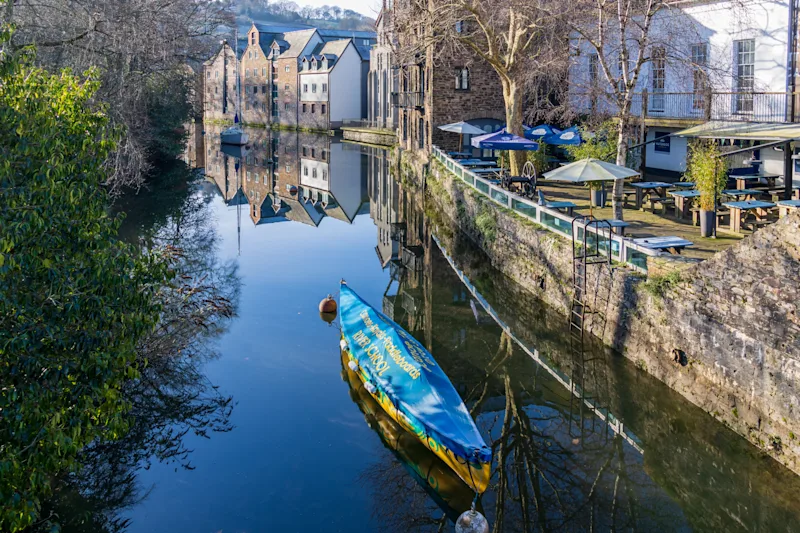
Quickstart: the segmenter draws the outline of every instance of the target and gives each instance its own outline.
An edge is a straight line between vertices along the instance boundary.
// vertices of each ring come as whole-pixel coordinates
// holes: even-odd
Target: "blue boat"
[[[348,359],[348,367],[364,382],[364,387],[388,415],[443,461],[470,487],[477,493],[485,492],[491,475],[491,450],[485,443],[466,407],[454,387],[428,351],[415,339],[392,320],[370,306],[342,281],[339,304],[342,328],[341,348]]]

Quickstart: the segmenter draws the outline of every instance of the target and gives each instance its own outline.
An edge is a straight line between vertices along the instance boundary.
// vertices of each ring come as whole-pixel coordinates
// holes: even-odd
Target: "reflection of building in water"
[[[292,220],[317,227],[327,216],[351,224],[356,216],[367,212],[366,157],[358,148],[343,144],[331,136],[288,131],[278,131],[260,128],[245,128],[252,143],[246,147],[235,147],[219,144],[219,126],[209,125],[205,137],[206,175],[216,183],[226,202],[230,205],[242,202],[249,203],[249,216],[255,225]]]

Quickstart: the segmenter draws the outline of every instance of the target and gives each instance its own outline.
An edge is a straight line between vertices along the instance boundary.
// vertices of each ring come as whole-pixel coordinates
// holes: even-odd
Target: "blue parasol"
[[[559,129],[554,127],[547,124],[543,124],[530,128],[526,128],[525,133],[525,137],[529,139],[538,141],[552,135],[557,135],[563,132]]]
[[[547,144],[556,145],[580,145],[582,142],[580,132],[577,126],[573,126],[560,132],[545,137],[544,140]]]
[[[513,134],[507,133],[504,129],[497,132],[475,137],[471,141],[472,146],[480,149],[503,150],[524,150],[533,151],[538,150],[539,144],[535,142]]]

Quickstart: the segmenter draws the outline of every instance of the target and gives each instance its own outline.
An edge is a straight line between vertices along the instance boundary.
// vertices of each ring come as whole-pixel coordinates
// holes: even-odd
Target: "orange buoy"
[[[337,306],[336,302],[330,294],[326,298],[321,301],[319,305],[319,309],[320,313],[337,313]]]
[[[327,323],[330,324],[336,319],[337,313],[335,312],[336,311],[328,313],[320,312],[320,318]]]

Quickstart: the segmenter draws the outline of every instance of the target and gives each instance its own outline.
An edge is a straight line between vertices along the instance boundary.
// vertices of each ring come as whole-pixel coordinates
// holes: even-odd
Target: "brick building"
[[[388,117],[390,108],[396,108],[398,136],[401,146],[409,150],[419,150],[427,154],[432,144],[448,149],[458,149],[459,136],[440,131],[437,126],[463,120],[490,132],[495,131],[504,124],[505,116],[502,88],[498,76],[486,62],[476,55],[466,51],[459,57],[444,57],[431,45],[426,48],[424,54],[418,54],[414,59],[403,64],[394,64],[391,68],[397,72],[397,80],[373,84],[371,108],[389,108],[374,116]],[[389,0],[385,0],[379,20],[384,21],[378,28],[381,32],[378,37],[379,43],[394,43],[403,48],[405,42],[417,41],[422,38],[416,35],[397,35],[390,20],[398,16],[398,5]],[[392,91],[388,107],[381,104],[388,91]],[[463,136],[463,145],[469,147],[470,136]],[[414,16],[408,14],[406,4],[403,16]]]
[[[203,73],[202,77],[204,81],[203,98],[203,113],[205,119],[222,120],[233,120],[235,115],[236,97],[236,57],[233,49],[226,40],[216,54],[203,64]]]

